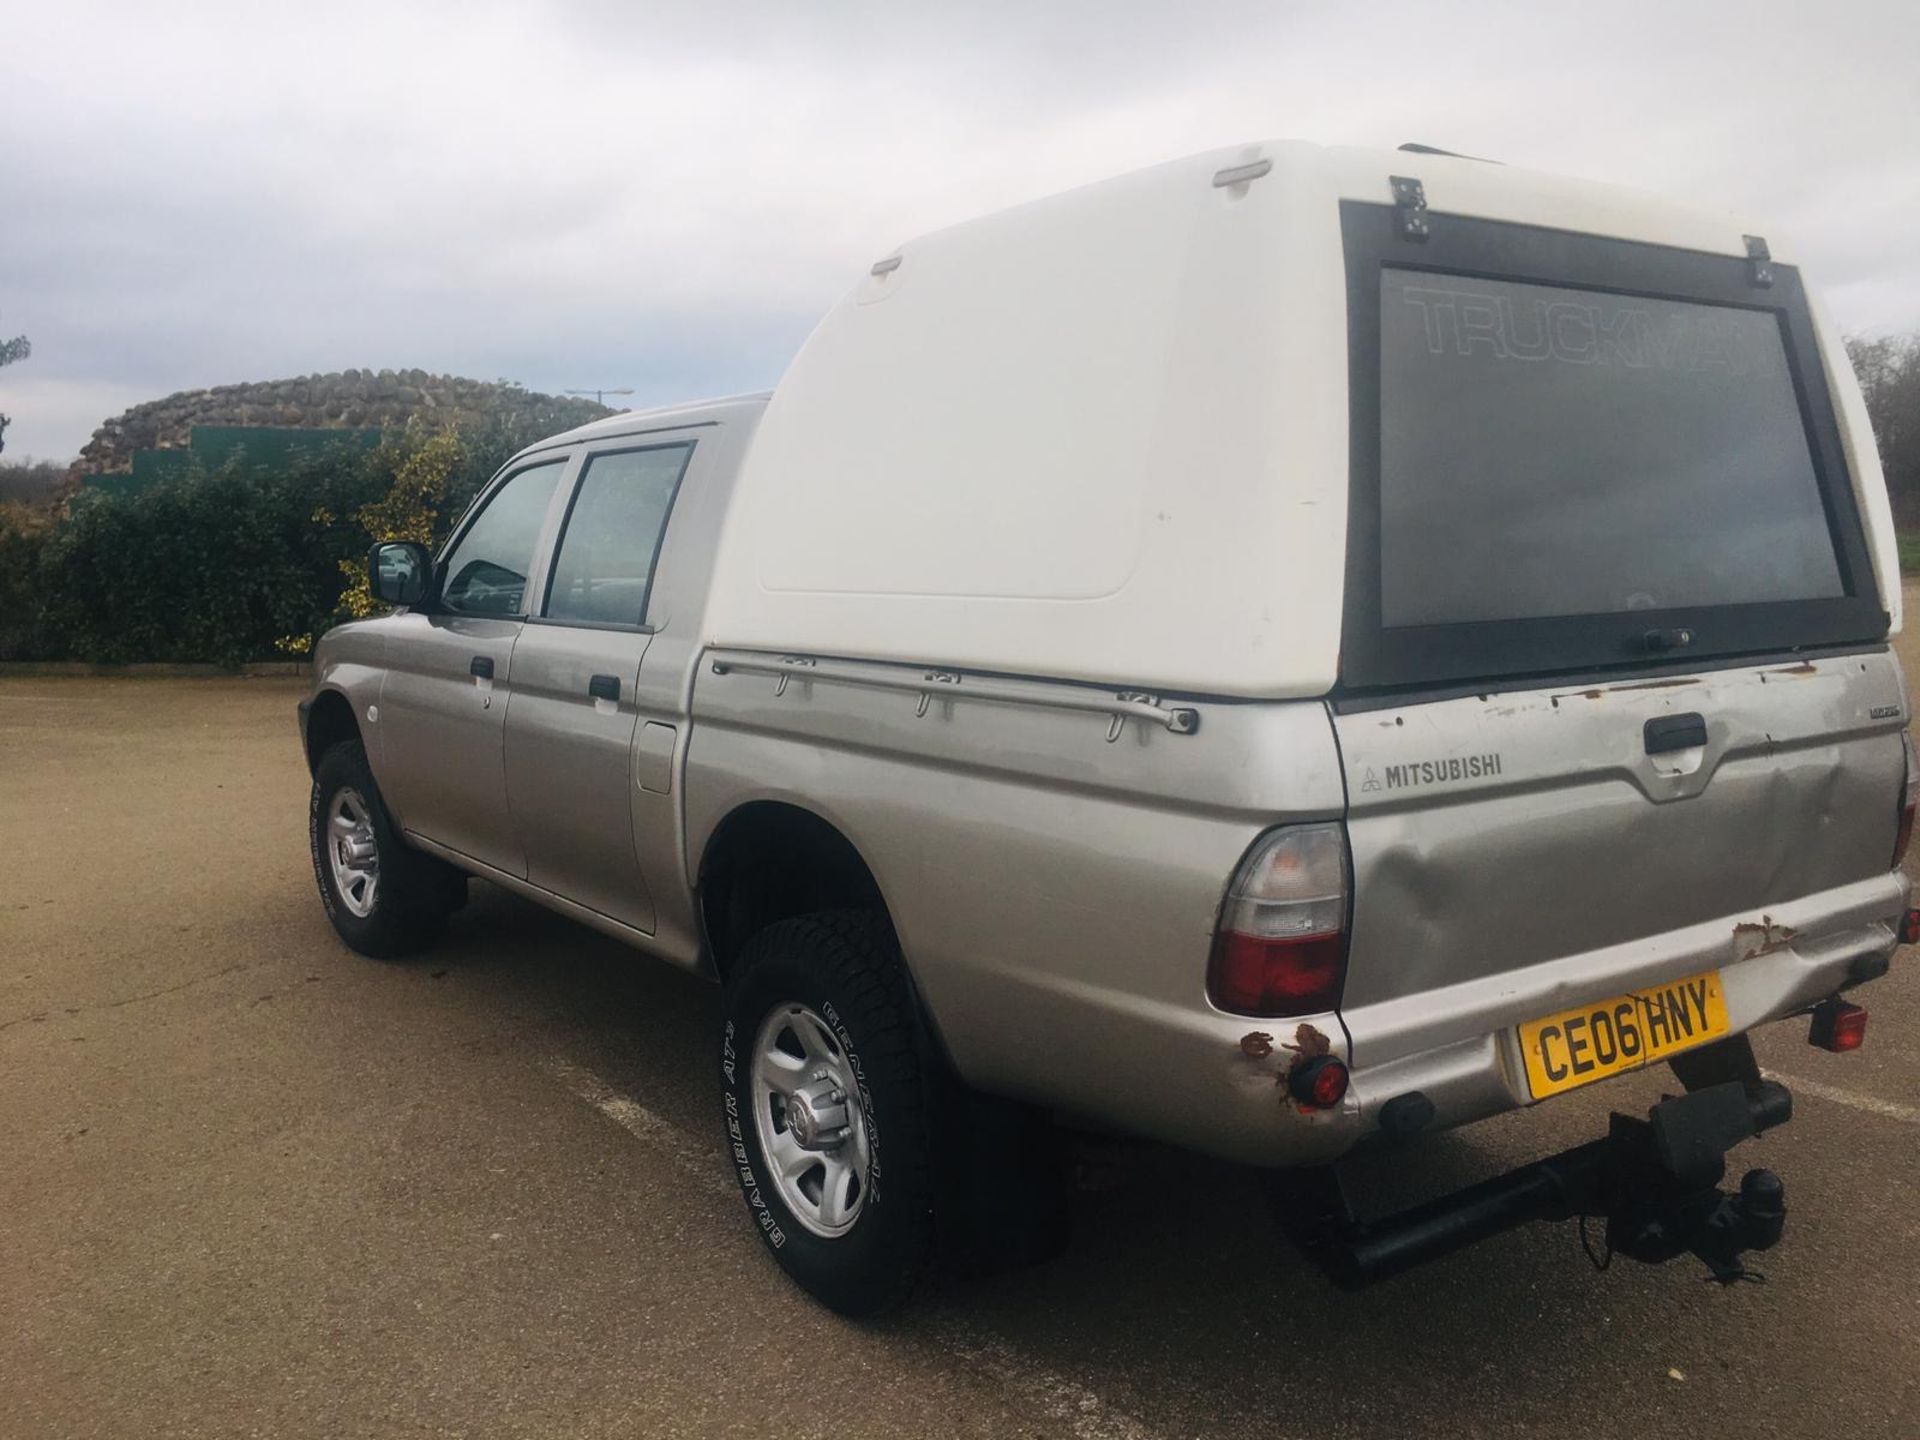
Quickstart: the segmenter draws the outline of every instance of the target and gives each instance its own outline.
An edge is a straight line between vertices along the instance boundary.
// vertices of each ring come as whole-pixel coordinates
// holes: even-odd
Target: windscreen
[[[1778,323],[1770,312],[1386,267],[1381,272],[1380,599],[1385,627],[1484,622],[1837,597],[1845,591]]]

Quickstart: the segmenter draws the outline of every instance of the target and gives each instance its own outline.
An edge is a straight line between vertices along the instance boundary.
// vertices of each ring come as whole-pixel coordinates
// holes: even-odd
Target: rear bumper
[[[1514,1027],[1569,1008],[1714,968],[1721,975],[1731,1035],[1800,1012],[1856,982],[1862,959],[1891,955],[1910,893],[1905,876],[1892,872],[1753,913],[1721,919],[1382,1004],[1302,1019],[1264,1020],[1231,1016],[1212,1009],[1113,1004],[1102,1008],[1099,1021],[1056,1032],[1045,1056],[1045,1083],[1020,1087],[1030,1096],[1094,1120],[1237,1161],[1267,1166],[1321,1165],[1386,1135],[1380,1115],[1390,1100],[1418,1092],[1434,1109],[1419,1133],[1433,1133],[1535,1103],[1528,1089]],[[1337,1109],[1310,1112],[1289,1100],[1284,1082],[1299,1045],[1324,1047],[1351,1067],[1349,1091]],[[1115,1053],[1135,1056],[1134,1076],[1152,1075],[1153,1084],[1116,1085]],[[1105,1078],[1102,1086],[1081,1085],[1082,1104],[1068,1098],[1082,1074]]]
[[[1345,1013],[1353,1074],[1339,1129],[1356,1143],[1380,1133],[1380,1109],[1397,1096],[1419,1091],[1435,1106],[1430,1130],[1449,1128],[1532,1103],[1514,1029],[1525,1021],[1698,971],[1717,968],[1722,977],[1731,1034],[1803,1011],[1854,982],[1863,957],[1890,956],[1909,897],[1909,882],[1897,871],[1882,876],[1768,908],[1764,915],[1731,916],[1620,946],[1565,958],[1498,977]]]

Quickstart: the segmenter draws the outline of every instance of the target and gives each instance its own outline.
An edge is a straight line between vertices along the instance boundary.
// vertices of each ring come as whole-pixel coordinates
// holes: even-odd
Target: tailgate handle
[[[1658,717],[1646,720],[1643,731],[1645,750],[1649,756],[1694,747],[1704,747],[1708,740],[1705,718],[1698,711],[1681,714]]]

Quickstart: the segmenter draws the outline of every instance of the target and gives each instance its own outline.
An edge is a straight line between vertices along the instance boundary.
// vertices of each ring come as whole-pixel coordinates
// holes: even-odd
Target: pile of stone
[[[194,426],[255,426],[355,429],[400,427],[416,412],[430,412],[454,418],[538,415],[556,432],[614,412],[591,400],[548,396],[505,382],[487,382],[417,370],[350,370],[283,380],[236,384],[176,393],[132,408],[98,428],[73,469],[76,476],[129,474],[136,451],[187,448]]]

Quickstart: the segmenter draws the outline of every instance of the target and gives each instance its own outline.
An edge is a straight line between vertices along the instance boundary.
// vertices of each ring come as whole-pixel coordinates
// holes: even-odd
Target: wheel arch
[[[716,826],[702,852],[695,885],[700,929],[715,972],[723,984],[746,941],[757,931],[780,920],[825,910],[868,910],[882,915],[899,932],[877,874],[857,845],[837,825],[804,806],[781,800],[759,799],[739,804]]]
[[[333,746],[344,741],[359,741],[363,739],[351,702],[341,690],[326,687],[314,694],[308,713],[304,738],[306,759],[310,775],[317,768],[320,758]]]

